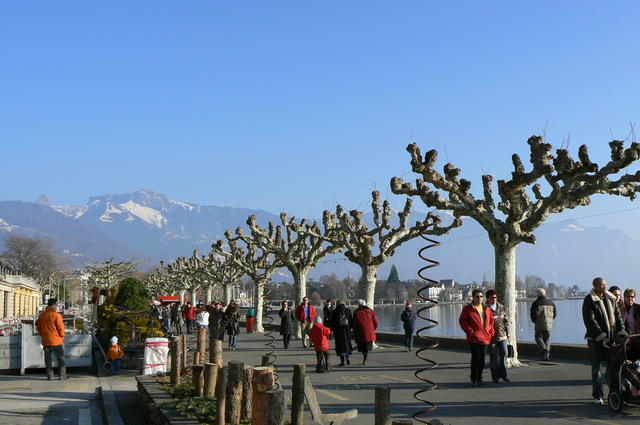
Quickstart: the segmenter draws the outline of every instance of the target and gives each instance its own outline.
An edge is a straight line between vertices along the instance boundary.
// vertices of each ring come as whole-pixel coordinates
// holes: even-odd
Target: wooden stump
[[[226,397],[226,420],[228,425],[239,425],[241,417],[242,393],[242,389],[244,374],[244,363],[237,361],[228,361],[228,368],[227,390]]]
[[[280,389],[281,390],[272,390],[264,392],[265,396],[266,406],[267,406],[264,425],[284,425],[284,422],[286,410],[284,391]]]
[[[241,416],[243,421],[250,422],[252,414],[252,391],[253,366],[249,366],[244,369],[243,384],[243,388],[242,407]]]
[[[226,391],[228,370],[226,365],[219,370],[218,376],[218,380],[216,388],[216,409],[217,425],[226,425],[225,419]]]
[[[180,377],[181,375],[180,361],[180,357],[181,347],[176,337],[172,337],[170,341],[171,366],[170,377],[170,381],[172,385],[179,385],[181,381]]]
[[[304,394],[305,388],[305,364],[298,364],[294,366],[293,380],[292,387],[292,397],[291,420],[291,425],[303,425],[304,421],[303,417],[305,396]]]
[[[195,351],[194,353],[194,357],[193,364],[195,366],[200,364],[201,354],[199,351]]]
[[[140,357],[142,358],[138,358],[138,374],[143,376],[145,367],[145,362],[144,357]]]
[[[192,369],[193,371],[193,384],[196,396],[201,397],[203,396],[204,382],[204,376],[203,372],[205,367],[201,365],[194,365]]]
[[[187,366],[187,357],[188,353],[187,346],[187,336],[183,334],[178,338],[180,338],[180,342],[182,349],[182,359],[181,357],[182,365],[182,370],[186,370]]]
[[[261,360],[261,366],[265,366],[269,365],[271,358],[271,356],[267,355],[262,355]]]
[[[390,420],[390,387],[386,386],[375,386],[375,425],[389,425],[391,421]]]
[[[203,395],[206,397],[213,398],[215,394],[215,389],[217,381],[219,366],[213,363],[204,363],[204,384]]]
[[[197,350],[200,354],[200,358],[203,363],[204,363],[205,356],[206,352],[206,347],[207,331],[206,329],[198,328],[197,339]]]
[[[222,368],[223,362],[223,356],[222,341],[216,338],[210,340],[210,362],[217,364]]]
[[[267,399],[266,392],[275,389],[275,378],[273,366],[262,366],[260,367],[255,367],[253,371],[252,384],[252,412],[251,425],[264,425],[268,422],[265,422],[268,411],[271,407]]]

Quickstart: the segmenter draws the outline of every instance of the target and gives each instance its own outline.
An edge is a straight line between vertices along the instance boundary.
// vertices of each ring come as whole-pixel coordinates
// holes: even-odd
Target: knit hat
[[[405,305],[407,307],[412,307],[412,302],[408,301],[407,301]]]
[[[113,336],[110,340],[112,343],[116,343],[118,342],[118,338],[117,336]]]

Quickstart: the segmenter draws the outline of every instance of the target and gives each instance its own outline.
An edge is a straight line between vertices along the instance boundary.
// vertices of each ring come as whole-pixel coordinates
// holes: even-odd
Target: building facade
[[[36,283],[34,279],[13,272],[5,268],[0,266],[0,319],[35,315],[38,311],[42,300],[40,285]]]

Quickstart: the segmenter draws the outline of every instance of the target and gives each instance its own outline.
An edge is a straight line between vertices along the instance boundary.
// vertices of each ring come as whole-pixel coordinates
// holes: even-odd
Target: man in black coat
[[[412,304],[409,300],[405,305],[405,309],[402,313],[400,318],[403,323],[403,327],[405,334],[405,346],[408,351],[412,351],[413,343],[413,335],[415,331],[415,325],[417,318],[417,314],[412,308]]]
[[[615,296],[607,291],[607,283],[605,279],[598,277],[592,281],[593,288],[583,301],[582,310],[583,321],[586,328],[586,336],[591,359],[592,371],[592,395],[596,404],[603,404],[603,390],[601,364],[606,361],[606,344],[613,343],[615,338],[624,338],[628,336],[624,329],[620,308]],[[612,377],[612,384],[615,384],[615,377]]]
[[[224,318],[225,314],[223,310],[220,302],[215,302],[213,309],[209,314],[208,329],[210,339],[222,339],[221,336],[224,332],[222,325]]]

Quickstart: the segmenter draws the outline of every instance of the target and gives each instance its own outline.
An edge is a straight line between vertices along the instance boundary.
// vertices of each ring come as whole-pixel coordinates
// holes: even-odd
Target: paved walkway
[[[439,367],[428,374],[441,388],[428,393],[426,397],[438,404],[438,408],[431,417],[442,419],[445,424],[476,424],[482,422],[497,424],[601,424],[637,424],[640,416],[640,407],[631,406],[616,415],[606,406],[594,406],[590,397],[590,369],[588,364],[565,362],[529,362],[527,367],[508,370],[513,382],[495,384],[488,382],[486,387],[472,388],[468,381],[469,353],[462,351],[437,349],[430,352],[430,356],[439,362]],[[412,374],[422,364],[414,355],[397,346],[385,345],[370,354],[367,366],[361,366],[362,356],[357,353],[352,356],[352,364],[346,368],[335,367],[333,373],[315,374],[315,355],[311,349],[302,349],[299,341],[293,341],[289,350],[283,350],[280,337],[277,342],[280,381],[286,391],[290,392],[293,364],[305,363],[323,410],[328,413],[354,408],[359,410],[359,417],[345,424],[368,425],[373,423],[374,387],[381,384],[392,387],[392,419],[407,419],[422,406],[412,397],[415,391],[422,388]],[[17,424],[39,425],[68,424],[101,425],[95,388],[100,385],[111,388],[115,393],[125,425],[141,425],[145,423],[136,407],[134,371],[124,371],[118,376],[98,379],[87,369],[71,369],[71,379],[64,381],[46,381],[43,374],[30,373],[25,376],[0,376],[0,425]],[[264,334],[241,334],[238,338],[238,350],[224,352],[225,360],[239,360],[247,364],[259,365],[262,354],[266,354]],[[487,369],[484,379],[491,381]],[[193,337],[188,343],[193,348]]]

